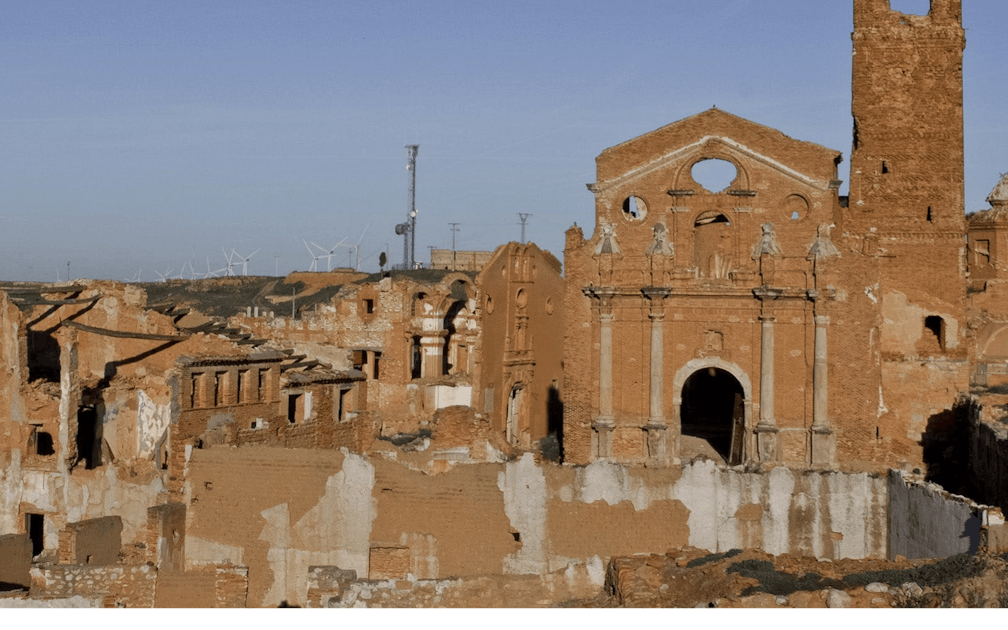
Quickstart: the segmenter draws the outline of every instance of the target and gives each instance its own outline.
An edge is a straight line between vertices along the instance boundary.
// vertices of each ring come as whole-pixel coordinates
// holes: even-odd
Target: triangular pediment
[[[757,162],[803,184],[824,190],[835,186],[836,166],[842,158],[841,153],[812,143],[795,140],[776,130],[716,109],[712,109],[648,133],[606,150],[597,157],[598,179],[592,190],[600,191],[629,182],[693,157],[713,156],[720,152],[743,162]]]

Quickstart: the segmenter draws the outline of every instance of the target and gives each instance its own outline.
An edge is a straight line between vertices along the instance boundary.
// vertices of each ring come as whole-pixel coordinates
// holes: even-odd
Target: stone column
[[[599,389],[598,414],[592,424],[595,434],[593,438],[595,457],[601,459],[612,458],[612,432],[614,428],[612,372],[612,324],[615,318],[612,308],[612,299],[616,292],[611,289],[590,288],[585,290],[586,294],[598,301],[600,332],[599,363]]]
[[[665,463],[668,456],[668,426],[664,411],[664,376],[663,372],[664,360],[664,300],[670,293],[669,289],[650,287],[642,290],[649,301],[649,315],[651,332],[650,341],[649,420],[644,428],[647,434],[648,461],[657,464]]]
[[[424,378],[439,378],[443,376],[443,366],[444,364],[443,353],[445,338],[447,335],[447,330],[438,330],[436,331],[425,331],[421,339],[421,356],[422,366],[421,373]]]
[[[759,421],[755,430],[757,437],[757,451],[760,462],[775,461],[777,453],[777,431],[774,410],[774,329],[775,316],[765,314],[760,317],[761,327],[761,365],[760,388],[760,406]]]
[[[814,360],[813,375],[813,423],[811,429],[811,464],[829,466],[835,461],[835,440],[830,424],[828,412],[828,371],[827,348],[827,327],[830,320],[828,316],[815,316]]]

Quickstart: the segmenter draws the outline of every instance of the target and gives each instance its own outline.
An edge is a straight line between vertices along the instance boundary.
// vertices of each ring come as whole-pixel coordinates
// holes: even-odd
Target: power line
[[[525,231],[526,223],[527,219],[533,215],[530,213],[518,213],[521,223],[521,239],[520,241],[523,245],[526,241]]]
[[[452,235],[452,271],[455,271],[456,263],[456,257],[455,253],[456,249],[455,235],[459,230],[457,226],[461,224],[458,222],[448,222],[451,227]]]

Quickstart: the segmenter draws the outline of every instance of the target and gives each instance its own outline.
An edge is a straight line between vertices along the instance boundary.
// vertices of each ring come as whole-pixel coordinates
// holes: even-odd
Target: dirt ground
[[[972,556],[964,554],[941,560],[913,561],[900,558],[895,561],[869,560],[820,561],[810,558],[786,555],[774,557],[762,552],[734,550],[717,554],[695,549],[680,549],[666,554],[613,559],[609,564],[605,588],[596,599],[564,603],[569,607],[789,608],[859,608],[1008,607],[1008,554],[997,556]]]

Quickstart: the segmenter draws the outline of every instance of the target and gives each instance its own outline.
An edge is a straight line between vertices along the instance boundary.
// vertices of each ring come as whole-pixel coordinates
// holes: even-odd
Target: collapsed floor
[[[899,608],[954,607],[1008,607],[1008,554],[990,556],[961,554],[940,560],[852,560],[824,561],[791,555],[773,556],[754,550],[737,550],[716,554],[694,549],[672,550],[668,554],[614,559],[609,565],[605,589],[594,599],[566,602],[565,606],[608,607],[814,608],[822,607]]]

